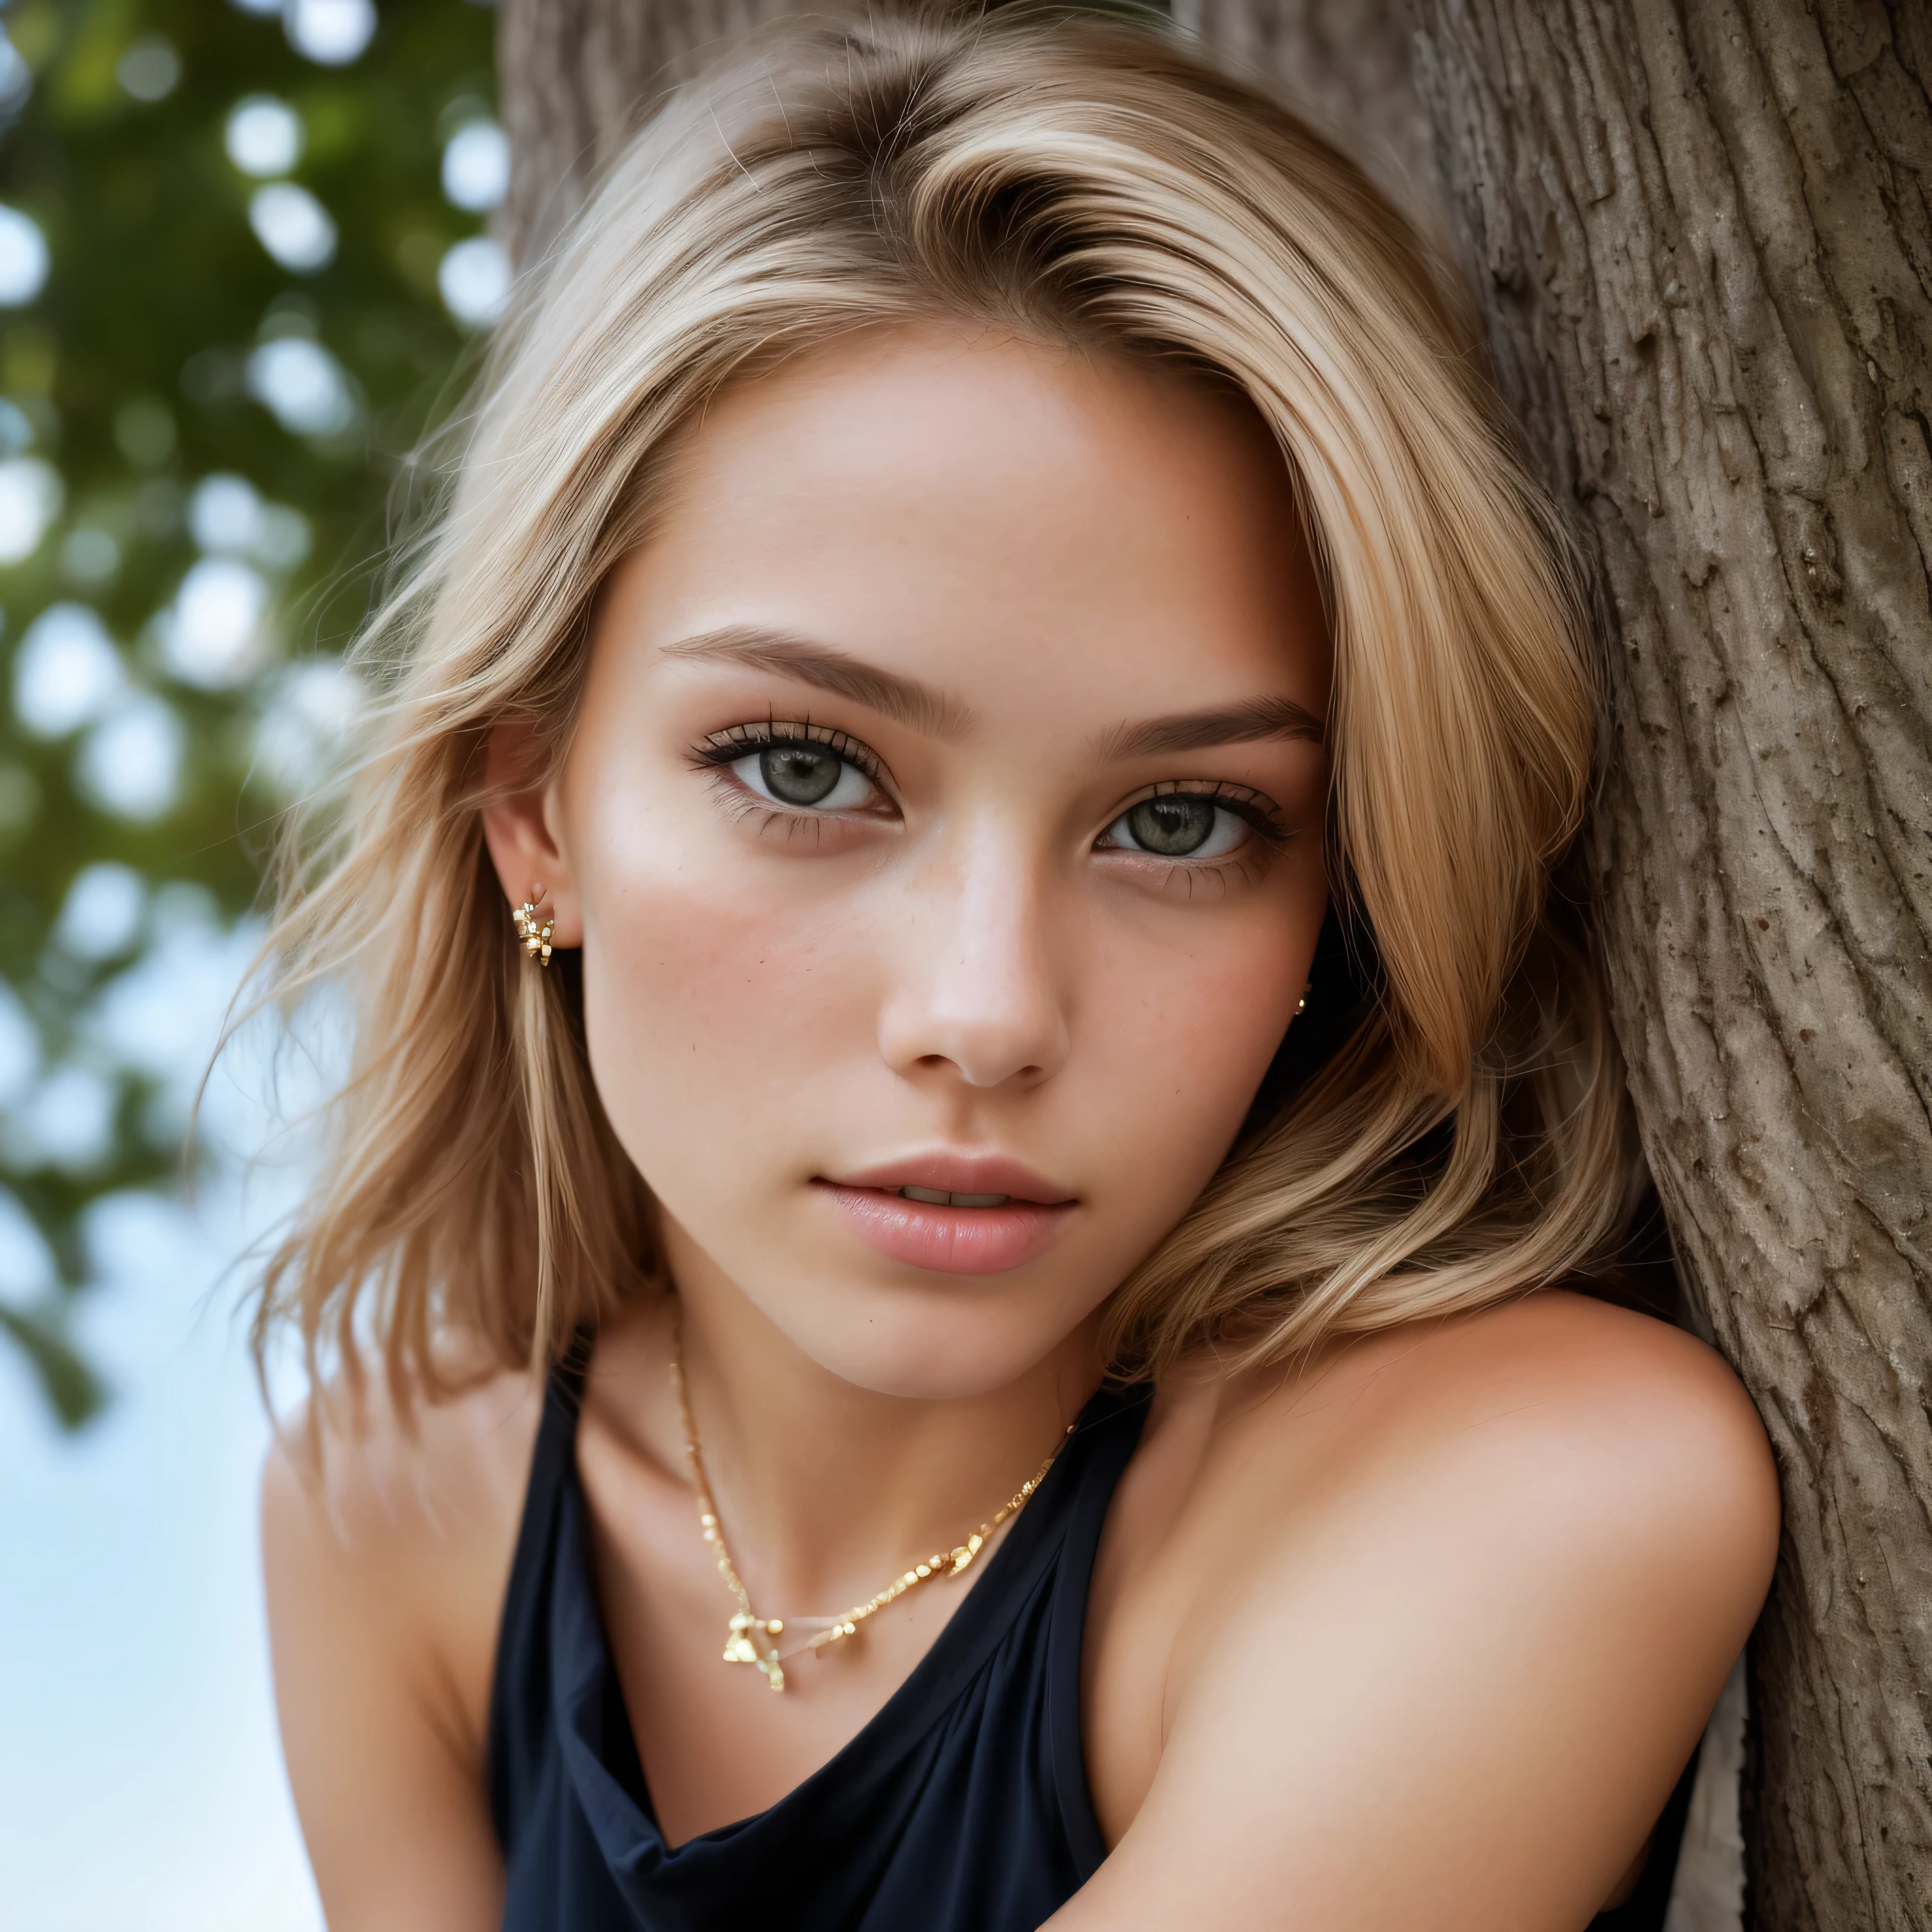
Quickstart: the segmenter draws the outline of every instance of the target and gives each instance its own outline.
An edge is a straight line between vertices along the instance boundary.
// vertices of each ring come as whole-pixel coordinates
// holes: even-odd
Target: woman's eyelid
[[[702,764],[726,766],[742,758],[776,746],[788,743],[808,743],[822,746],[854,766],[869,780],[896,800],[896,788],[890,770],[880,755],[862,740],[841,729],[805,719],[788,719],[772,716],[763,720],[745,722],[707,734],[697,748]]]
[[[1108,820],[1108,828],[1139,805],[1155,798],[1178,795],[1203,799],[1240,816],[1262,838],[1274,844],[1284,844],[1293,836],[1294,828],[1274,800],[1259,789],[1232,781],[1209,779],[1159,780],[1137,790],[1114,808]]]

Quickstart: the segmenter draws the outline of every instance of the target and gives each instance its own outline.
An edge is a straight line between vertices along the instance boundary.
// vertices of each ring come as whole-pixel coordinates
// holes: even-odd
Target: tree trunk
[[[1231,64],[1264,77],[1271,89],[1334,135],[1410,212],[1430,227],[1442,230],[1447,213],[1435,134],[1414,78],[1412,23],[1408,0],[1171,0],[1174,21]]]
[[[1932,17],[1911,0],[1176,0],[1184,22],[1317,106],[1413,204],[1437,207],[1474,280],[1499,377],[1548,476],[1595,540],[1608,596],[1613,728],[1610,775],[1593,833],[1613,1002],[1642,1132],[1691,1293],[1759,1404],[1780,1456],[1786,1519],[1777,1586],[1752,1647],[1753,1750],[1746,1792],[1754,1924],[1773,1932],[1909,1932],[1932,1924]],[[509,227],[525,251],[542,242],[667,64],[784,0],[504,0],[504,110],[517,155]]]
[[[1310,44],[1344,62],[1367,46],[1348,88],[1385,126],[1406,118],[1376,97],[1412,78],[1426,107],[1450,223],[1487,317],[1496,371],[1549,477],[1594,533],[1612,611],[1612,757],[1593,834],[1613,1003],[1644,1138],[1693,1294],[1764,1414],[1783,1471],[1787,1521],[1776,1590],[1752,1647],[1754,1750],[1747,1791],[1754,1922],[1780,1932],[1932,1925],[1932,20],[1923,7],[1867,0],[1414,0],[1407,62],[1390,58],[1403,0],[1352,9],[1348,34],[1322,33],[1323,0],[1192,0],[1202,36],[1300,80]]]
[[[1754,1753],[1747,1793],[1755,1922],[1781,1932],[1904,1931],[1932,1924],[1932,626],[1927,568],[1932,559],[1931,43],[1925,16],[1794,0],[1420,0],[1418,65],[1504,381],[1550,469],[1594,528],[1616,619],[1612,769],[1594,831],[1612,994],[1646,1147],[1692,1287],[1772,1431],[1784,1479],[1786,1529],[1776,1589],[1751,1651]]]
[[[511,188],[500,217],[500,232],[514,262],[534,261],[582,202],[595,178],[667,87],[704,62],[706,52],[769,19],[806,4],[806,0],[502,0],[496,41],[502,121],[512,146]]]

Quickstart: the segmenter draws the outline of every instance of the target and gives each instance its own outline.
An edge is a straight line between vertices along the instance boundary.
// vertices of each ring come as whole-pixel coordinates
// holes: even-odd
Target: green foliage
[[[8,494],[57,491],[62,506],[30,554],[0,569],[0,1172],[52,1258],[37,1286],[23,1262],[0,1267],[0,1331],[23,1351],[63,1421],[83,1420],[101,1393],[67,1340],[72,1300],[86,1280],[86,1209],[106,1191],[167,1184],[180,1163],[180,1072],[103,1023],[114,986],[163,945],[216,946],[254,901],[265,827],[306,782],[345,698],[326,668],[365,610],[397,466],[448,393],[470,336],[439,298],[438,264],[484,222],[445,199],[440,171],[449,136],[491,112],[493,13],[466,0],[382,0],[376,35],[352,62],[324,65],[296,52],[278,18],[211,0],[16,0],[0,19],[32,80],[0,136],[0,203],[29,215],[46,238],[52,268],[38,296],[0,311],[0,549],[5,547]],[[275,176],[244,173],[224,146],[231,110],[259,94],[294,110],[305,138],[286,179],[320,201],[338,233],[331,259],[306,272],[278,265],[250,224],[251,201]],[[112,692],[67,729],[48,728],[66,667],[34,704],[22,699],[23,647],[50,606],[69,627],[95,612],[118,655]],[[294,376],[335,367],[333,423],[312,395],[306,432],[264,405],[263,346],[295,344]],[[106,878],[137,914],[74,937],[60,922],[75,878],[104,861],[132,869]],[[246,479],[224,506],[196,490],[212,475]],[[176,778],[164,784],[170,735],[180,754]],[[249,597],[266,592],[266,614],[250,626]],[[22,1254],[38,1246],[14,1214]]]

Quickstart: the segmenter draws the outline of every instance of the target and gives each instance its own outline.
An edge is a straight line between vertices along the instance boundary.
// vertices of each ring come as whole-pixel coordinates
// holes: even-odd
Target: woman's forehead
[[[1231,387],[1168,365],[1047,344],[991,326],[937,321],[904,322],[856,332],[797,356],[758,377],[727,386],[681,435],[670,467],[682,495],[698,500],[720,484],[739,491],[754,477],[776,494],[808,476],[813,488],[861,488],[890,477],[892,488],[948,490],[999,482],[1010,494],[1025,495],[1031,479],[1081,476],[1092,493],[1108,496],[1109,484],[1162,482],[1169,496],[1262,496],[1272,507],[1294,502],[1286,464],[1258,413]]]
[[[628,628],[658,647],[735,626],[797,637],[942,685],[1052,684],[1057,673],[1165,703],[1184,685],[1209,703],[1271,687],[1318,713],[1324,708],[1328,662],[1319,602],[1286,464],[1257,418],[1200,384],[1136,366],[932,326],[849,340],[728,393],[682,440],[652,537],[626,571]],[[984,704],[984,689],[956,694],[968,706]]]

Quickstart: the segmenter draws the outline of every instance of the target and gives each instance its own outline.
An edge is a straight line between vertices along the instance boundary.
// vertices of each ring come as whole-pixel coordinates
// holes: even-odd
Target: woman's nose
[[[892,952],[892,970],[880,1021],[880,1050],[886,1063],[902,1076],[950,1067],[968,1086],[994,1089],[1012,1081],[1032,1086],[1053,1076],[1066,1063],[1070,1031],[1046,910],[1047,893],[1036,856],[1022,853],[1015,839],[981,836],[928,872],[913,893]]]

